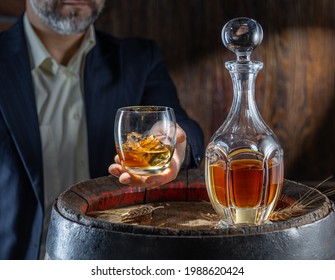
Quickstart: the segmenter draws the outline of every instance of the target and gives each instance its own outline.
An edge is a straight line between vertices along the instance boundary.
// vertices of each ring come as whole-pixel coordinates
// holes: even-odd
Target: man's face
[[[97,19],[104,6],[105,0],[28,0],[33,10],[43,23],[58,33],[65,35],[72,35],[82,33]]]

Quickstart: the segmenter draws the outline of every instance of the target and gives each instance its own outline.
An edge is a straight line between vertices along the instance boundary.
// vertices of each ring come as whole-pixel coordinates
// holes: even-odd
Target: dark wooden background
[[[135,36],[151,38],[157,41],[165,57],[165,61],[178,88],[180,99],[190,116],[199,122],[204,131],[207,144],[211,136],[218,128],[227,116],[232,100],[232,83],[228,72],[224,66],[225,61],[235,58],[223,45],[220,36],[223,25],[232,18],[243,16],[251,17],[259,21],[264,30],[263,42],[251,58],[264,62],[264,67],[258,77],[256,87],[256,97],[259,109],[264,119],[273,130],[281,142],[285,152],[285,178],[302,181],[310,180],[321,181],[330,175],[335,175],[335,154],[333,150],[335,140],[335,0],[245,0],[241,1],[231,0],[106,0],[107,4],[103,14],[97,23],[97,27],[121,37]],[[0,4],[0,29],[7,28],[17,16],[21,14],[24,8],[24,0],[2,0]]]

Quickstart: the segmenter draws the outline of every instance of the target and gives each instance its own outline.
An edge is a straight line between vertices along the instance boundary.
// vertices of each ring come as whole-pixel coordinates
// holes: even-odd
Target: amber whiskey
[[[127,170],[137,174],[154,174],[159,173],[162,169],[167,167],[171,160],[173,153],[174,149],[169,145],[163,144],[159,139],[159,138],[153,135],[145,135],[147,136],[132,132],[127,137],[127,142],[123,144],[122,149],[116,146],[117,152],[122,162],[122,166]]]
[[[210,165],[208,175],[213,192],[213,198],[216,204],[218,204],[222,207],[231,209],[232,213],[230,213],[234,220],[234,224],[257,224],[260,215],[268,215],[261,209],[265,209],[277,202],[283,180],[282,172],[280,164],[272,160],[267,164],[260,160],[254,159],[241,159],[228,162],[220,162]]]

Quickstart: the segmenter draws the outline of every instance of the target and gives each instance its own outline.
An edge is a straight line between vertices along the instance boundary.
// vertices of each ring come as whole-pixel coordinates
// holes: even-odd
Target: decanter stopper
[[[250,56],[252,51],[262,42],[263,36],[263,31],[261,25],[253,19],[243,17],[241,18],[236,18],[226,23],[223,28],[221,34],[223,43],[228,49],[236,54],[237,58],[237,62],[243,62],[250,61]]]

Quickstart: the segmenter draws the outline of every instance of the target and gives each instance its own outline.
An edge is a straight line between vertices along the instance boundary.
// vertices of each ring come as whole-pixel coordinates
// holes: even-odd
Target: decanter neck
[[[263,128],[263,121],[258,110],[257,105],[255,99],[255,82],[257,75],[259,71],[263,67],[263,63],[255,61],[248,61],[244,62],[238,61],[230,61],[226,63],[226,67],[229,71],[233,82],[234,97],[229,116],[227,117],[234,119],[238,124],[239,130],[243,130],[243,133],[254,133],[258,130],[257,127],[262,126]]]

